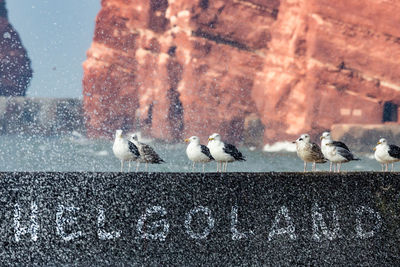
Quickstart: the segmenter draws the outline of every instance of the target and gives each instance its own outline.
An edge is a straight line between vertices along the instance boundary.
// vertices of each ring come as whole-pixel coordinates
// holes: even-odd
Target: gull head
[[[330,132],[323,132],[320,138],[322,141],[322,139],[331,140],[331,137]]]
[[[310,136],[307,134],[302,134],[297,140],[292,143],[302,143],[302,142],[306,143],[310,142]]]
[[[376,143],[379,145],[386,145],[387,144],[387,140],[384,138],[380,138],[382,139],[378,139],[380,140]]]
[[[130,139],[133,141],[138,141],[138,137],[137,134],[132,134]]]
[[[123,138],[123,131],[121,129],[117,129],[119,130],[116,130],[116,136],[115,134],[116,138]]]
[[[387,145],[387,140],[384,138],[383,138],[379,139],[379,141],[377,142],[377,146],[374,147],[373,150],[376,151],[378,147],[378,146],[383,145]]]
[[[199,137],[195,136],[191,136],[191,137],[184,140],[185,142],[190,143],[200,143],[200,141]]]
[[[211,141],[215,140],[217,141],[221,141],[221,136],[217,133],[213,133],[215,134],[210,135],[208,140]]]

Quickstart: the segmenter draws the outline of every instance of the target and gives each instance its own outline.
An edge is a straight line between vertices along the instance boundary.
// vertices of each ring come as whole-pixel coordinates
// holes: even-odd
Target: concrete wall
[[[397,173],[363,173],[338,174],[320,173],[229,173],[225,174],[165,173],[0,173],[0,241],[2,245],[0,260],[3,265],[20,264],[48,264],[109,265],[121,264],[142,265],[212,265],[217,266],[262,265],[363,265],[398,266],[400,262],[400,182]]]
[[[82,101],[79,99],[66,99],[60,98],[58,99],[44,98],[10,97],[0,97],[0,134],[16,134],[21,133],[39,135],[51,135],[64,134],[74,130],[83,133],[85,130],[82,107]]]

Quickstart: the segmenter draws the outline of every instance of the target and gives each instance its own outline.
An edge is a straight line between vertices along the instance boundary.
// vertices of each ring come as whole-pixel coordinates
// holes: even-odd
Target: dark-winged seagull
[[[330,162],[330,173],[332,170],[332,163],[335,163],[334,170],[335,171],[340,172],[340,168],[342,163],[345,163],[354,160],[361,160],[357,158],[350,152],[350,151],[346,144],[342,143],[344,142],[336,141],[332,140],[331,136],[329,132],[324,132],[320,138],[321,140],[321,150],[325,158],[329,160]]]
[[[212,156],[217,162],[217,172],[220,170],[221,172],[224,171],[226,172],[228,162],[239,161],[244,161],[246,160],[244,156],[242,154],[234,145],[225,143],[221,141],[221,137],[218,133],[214,133],[209,137],[209,141],[207,146],[209,149]],[[219,165],[222,167],[219,169]],[[224,166],[221,164],[225,164]]]
[[[121,160],[121,173],[123,170],[123,166],[125,161],[128,161],[129,164],[128,171],[130,171],[130,162],[136,160],[139,156],[139,152],[137,147],[132,143],[126,140],[123,136],[123,131],[119,129],[117,130],[116,131],[115,138],[113,146],[113,152],[116,157]]]
[[[382,171],[384,171],[384,165],[386,166],[385,171],[388,171],[388,163],[392,163],[392,171],[394,171],[394,162],[400,161],[400,147],[392,144],[388,144],[386,139],[385,138],[381,138],[377,143],[377,145],[374,149],[375,151],[374,155],[376,160],[380,163],[382,167]]]
[[[203,163],[203,173],[205,169],[205,163],[214,160],[212,156],[208,147],[204,145],[200,144],[200,140],[199,137],[195,136],[192,136],[184,141],[189,143],[186,149],[186,153],[188,158],[193,162],[192,170],[194,170],[196,161],[197,162],[199,162]]]

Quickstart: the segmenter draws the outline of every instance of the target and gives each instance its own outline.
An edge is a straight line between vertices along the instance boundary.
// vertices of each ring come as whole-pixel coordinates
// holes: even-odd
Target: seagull
[[[146,163],[146,167],[145,168],[147,172],[148,168],[148,163],[159,164],[165,162],[154,150],[152,147],[146,144],[139,142],[136,134],[132,134],[130,140],[138,149],[140,155],[138,159],[137,160],[137,166],[136,171],[138,171],[140,162]]]
[[[322,153],[320,148],[317,144],[313,143],[310,142],[310,136],[307,134],[302,134],[297,140],[292,142],[296,144],[297,155],[304,161],[304,172],[306,172],[307,162],[311,162],[313,163],[312,168],[312,170],[316,171],[316,163],[325,163],[326,161],[323,154]]]
[[[340,172],[340,168],[342,163],[348,162],[352,160],[361,160],[358,158],[354,157],[345,143],[338,141],[333,141],[329,132],[324,132],[320,138],[321,140],[321,150],[325,158],[329,160],[330,162],[330,173],[332,170],[332,164],[335,163],[334,171]]]
[[[208,147],[204,145],[200,144],[200,140],[198,136],[193,136],[189,138],[184,140],[185,142],[189,142],[186,151],[187,156],[193,163],[192,169],[194,170],[196,161],[197,162],[202,162],[203,164],[203,173],[204,171],[205,163],[214,160],[214,159],[210,153],[210,151]]]
[[[374,154],[376,160],[380,163],[382,167],[382,171],[384,171],[384,165],[386,166],[385,171],[388,171],[388,163],[392,163],[392,172],[394,169],[394,162],[400,161],[400,147],[399,147],[395,145],[389,145],[387,144],[387,140],[385,138],[381,138],[377,143],[377,145],[374,149],[375,153]]]
[[[132,143],[124,139],[122,134],[123,132],[122,130],[118,129],[116,132],[115,138],[113,146],[113,150],[114,154],[117,158],[121,160],[121,173],[123,170],[124,161],[128,161],[129,164],[128,171],[130,171],[130,162],[136,160],[139,156],[139,151],[137,147]]]
[[[221,172],[224,171],[226,172],[228,162],[239,161],[244,161],[246,160],[244,156],[242,154],[235,146],[231,144],[227,144],[221,141],[221,136],[217,133],[215,133],[210,136],[208,140],[209,140],[207,147],[208,147],[212,156],[217,162],[217,172],[220,170]],[[220,168],[219,170],[219,165],[221,165],[221,170]],[[225,164],[224,166],[222,165]]]

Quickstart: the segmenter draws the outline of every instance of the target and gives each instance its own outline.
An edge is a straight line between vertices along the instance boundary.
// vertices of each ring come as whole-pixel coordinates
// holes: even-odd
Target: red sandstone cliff
[[[110,135],[117,128],[132,130],[139,126],[154,137],[170,141],[178,140],[184,136],[197,135],[203,139],[214,132],[220,132],[228,141],[237,141],[252,133],[252,125],[259,125],[257,118],[265,125],[264,142],[269,142],[293,138],[303,132],[318,133],[336,123],[382,123],[384,103],[390,102],[392,108],[400,103],[400,57],[400,2],[392,0],[340,0],[336,1],[324,0],[234,0],[226,1],[200,0],[196,1],[178,0],[125,1],[121,0],[103,0],[101,10],[97,17],[94,39],[84,64],[84,107],[87,118],[88,132],[90,136]],[[390,118],[398,118],[393,113]]]
[[[30,63],[31,63],[26,51],[22,45],[19,35],[9,22],[8,19],[5,0],[0,0],[0,96],[24,96],[28,85],[32,76],[32,71]]]

